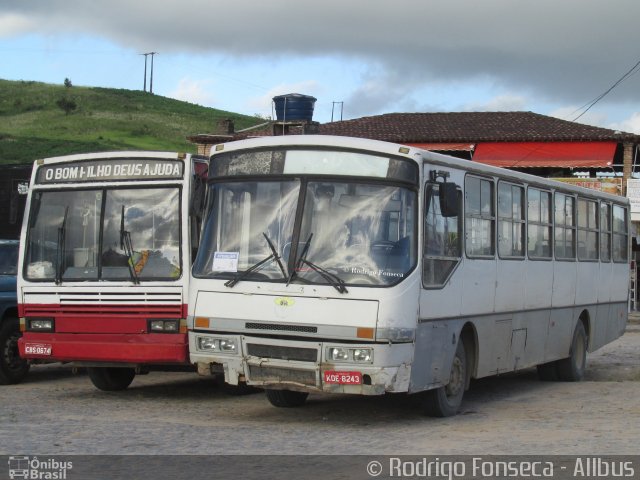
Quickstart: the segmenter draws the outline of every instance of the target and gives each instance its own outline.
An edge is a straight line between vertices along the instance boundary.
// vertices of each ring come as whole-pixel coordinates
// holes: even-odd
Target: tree
[[[71,99],[64,97],[62,97],[56,101],[56,105],[65,112],[66,115],[70,114],[69,113],[77,108],[77,105],[75,101]]]
[[[72,87],[72,83],[70,79],[69,78],[65,78],[64,82],[64,86],[67,88],[71,88]]]

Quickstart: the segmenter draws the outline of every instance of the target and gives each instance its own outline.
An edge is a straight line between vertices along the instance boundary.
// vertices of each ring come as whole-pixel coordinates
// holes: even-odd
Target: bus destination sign
[[[145,159],[121,159],[80,161],[60,164],[43,165],[39,167],[36,178],[36,184],[80,183],[87,182],[112,181],[153,180],[179,179],[183,177],[184,164],[181,160]]]

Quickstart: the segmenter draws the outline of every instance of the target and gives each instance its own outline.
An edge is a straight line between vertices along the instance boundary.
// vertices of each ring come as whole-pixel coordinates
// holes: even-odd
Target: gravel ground
[[[84,373],[72,374],[70,368],[58,365],[36,366],[23,384],[1,387],[0,455],[126,454],[192,454],[196,455],[281,454],[443,455],[450,454],[550,454],[573,455],[637,454],[640,435],[640,323],[633,319],[623,337],[589,356],[585,381],[578,383],[539,382],[534,370],[475,381],[465,397],[462,412],[454,418],[436,419],[422,416],[416,397],[401,395],[378,397],[311,395],[305,407],[294,409],[278,409],[271,406],[262,393],[232,397],[210,379],[191,373],[154,373],[137,377],[126,392],[109,393],[96,390]]]

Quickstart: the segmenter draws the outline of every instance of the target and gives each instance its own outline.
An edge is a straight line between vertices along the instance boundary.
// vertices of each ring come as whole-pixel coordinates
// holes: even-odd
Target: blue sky
[[[272,115],[271,97],[286,93],[302,93],[317,97],[314,119],[323,122],[337,119],[396,112],[527,110],[572,121],[640,60],[639,2],[635,0],[575,0],[526,2],[519,0],[398,0],[389,3],[376,0],[325,1],[190,0],[155,2],[148,0],[0,0],[0,78],[62,84],[67,77],[76,85],[143,90],[144,52],[155,51],[153,93],[243,114]],[[635,70],[577,121],[640,134],[640,78]]]

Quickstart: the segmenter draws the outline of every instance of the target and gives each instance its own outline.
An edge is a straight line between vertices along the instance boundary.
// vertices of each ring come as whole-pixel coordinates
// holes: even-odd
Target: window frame
[[[599,258],[601,263],[611,263],[613,259],[612,248],[613,247],[612,240],[612,206],[611,202],[601,201],[599,205],[600,213],[599,243]],[[606,218],[607,222],[606,228],[603,224],[602,217],[603,219],[603,207],[607,208],[607,214]],[[603,260],[602,249],[604,245],[607,249],[607,258]],[[604,236],[607,236],[606,244],[603,240]]]
[[[496,214],[496,183],[494,178],[481,176],[468,173],[465,177],[464,198],[464,224],[463,228],[464,238],[464,253],[468,258],[477,259],[495,259],[496,255],[496,239],[497,241],[496,228],[497,217]],[[480,254],[470,253],[469,249],[470,241],[470,230],[467,226],[467,222],[470,218],[482,221],[488,221],[490,225],[490,254]],[[480,205],[478,206],[479,213],[470,213],[468,208],[469,204],[469,179],[473,179],[479,182],[479,195]],[[488,183],[490,187],[490,215],[483,214],[482,209],[482,182]]]
[[[524,260],[526,257],[526,241],[527,237],[526,232],[526,225],[527,227],[525,208],[525,188],[523,185],[499,179],[497,191],[497,205],[496,214],[497,220],[496,225],[497,229],[496,238],[496,249],[499,258],[507,260]],[[514,237],[512,236],[511,254],[507,255],[502,254],[500,248],[500,228],[502,223],[506,223],[510,224],[512,230],[515,225],[520,225],[520,242],[522,246],[522,254],[514,254],[513,245],[513,241]],[[511,191],[511,200],[510,204],[511,212],[511,217],[501,216],[500,211],[500,194],[502,186],[508,186]],[[513,210],[513,190],[516,189],[520,191],[520,218],[515,218]]]
[[[576,253],[578,262],[597,262],[600,257],[600,237],[599,233],[600,229],[600,211],[598,201],[594,199],[585,197],[578,197],[576,202],[577,220]],[[596,243],[595,250],[595,257],[584,257],[580,255],[580,237],[581,233],[586,234],[588,239],[588,233],[595,234]],[[595,226],[590,225],[589,209],[588,205],[595,205]],[[581,203],[585,203],[587,207],[586,211],[587,217],[586,225],[581,225],[582,219],[581,211],[580,207]]]
[[[577,227],[576,208],[577,204],[575,195],[570,194],[558,191],[555,191],[553,196],[554,228],[554,233],[553,238],[555,259],[558,261],[569,261],[573,262],[577,261]],[[572,224],[557,222],[558,214],[557,210],[559,198],[565,198],[562,206],[565,213],[567,209],[567,200],[571,198],[572,216],[571,214]],[[558,252],[557,239],[558,233],[563,232],[564,234],[562,238],[564,243],[563,250],[566,249],[566,232],[572,232],[572,240],[571,244],[572,250],[572,256],[560,256]],[[566,214],[562,218],[567,219]]]
[[[553,204],[553,192],[549,189],[541,188],[529,185],[527,188],[527,212],[526,219],[527,229],[526,234],[527,248],[527,259],[534,261],[552,261],[554,258],[554,233],[553,212],[552,208]],[[531,230],[530,226],[535,226],[544,229],[546,228],[549,233],[549,256],[542,256],[532,255],[532,250],[529,249],[529,243],[530,239],[529,234]],[[540,195],[545,194],[548,201],[547,216],[546,221],[542,221],[542,200],[538,205],[538,216],[540,219],[535,221],[531,220],[530,209],[531,211],[531,199],[530,192],[537,191]]]
[[[458,235],[457,243],[458,251],[458,255],[449,257],[443,255],[438,259],[448,261],[456,261],[455,265],[448,273],[445,279],[441,283],[437,283],[430,284],[425,282],[425,269],[426,259],[432,259],[437,260],[438,255],[427,255],[427,232],[426,225],[428,214],[430,210],[430,199],[432,198],[435,186],[439,185],[438,182],[427,182],[425,185],[424,211],[424,215],[422,220],[423,236],[421,248],[421,281],[423,289],[432,290],[442,289],[446,286],[450,279],[461,263],[464,254],[463,250],[463,237],[464,231],[461,217],[462,209],[462,190],[459,186],[457,187],[459,214],[456,216],[458,225],[457,231]]]
[[[611,226],[612,236],[612,259],[614,263],[628,263],[630,258],[629,237],[629,222],[628,207],[617,204],[612,204],[612,222]],[[624,256],[617,259],[615,254],[616,252],[615,243],[616,236],[622,236],[625,240]],[[620,232],[616,230],[616,218],[615,213],[616,209],[621,209],[623,213],[624,225],[624,232]]]

